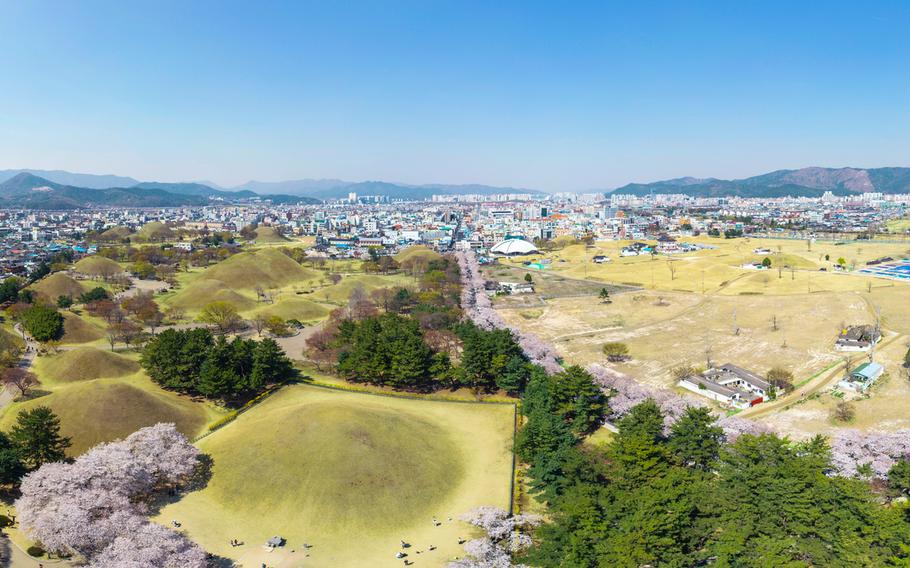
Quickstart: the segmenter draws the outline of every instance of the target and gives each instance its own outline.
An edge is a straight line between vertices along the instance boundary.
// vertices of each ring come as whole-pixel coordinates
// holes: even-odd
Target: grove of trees
[[[154,382],[166,389],[233,402],[255,395],[269,386],[286,382],[295,376],[293,365],[275,341],[269,338],[258,341],[239,337],[229,340],[222,336],[216,338],[209,329],[197,328],[185,330],[166,329],[152,338],[144,348],[140,362]]]

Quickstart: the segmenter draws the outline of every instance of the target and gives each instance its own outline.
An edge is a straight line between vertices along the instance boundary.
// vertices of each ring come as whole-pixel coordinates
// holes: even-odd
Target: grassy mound
[[[114,242],[122,240],[131,236],[133,233],[129,228],[121,226],[115,226],[103,232],[96,237],[96,240],[110,242]]]
[[[286,286],[290,284],[314,280],[319,277],[320,273],[303,267],[280,251],[272,249],[245,252],[235,255],[208,269],[199,277],[198,281],[211,280],[220,280],[235,289],[252,289],[258,286],[265,288]]]
[[[395,260],[402,263],[418,258],[423,259],[427,261],[438,260],[442,258],[440,254],[422,245],[416,245],[404,249],[394,256]]]
[[[83,347],[63,352],[56,356],[40,358],[36,364],[36,371],[42,382],[51,383],[68,383],[101,378],[113,378],[125,376],[138,372],[140,368],[139,364],[132,360],[112,352],[90,347]]]
[[[74,271],[88,276],[97,277],[111,276],[123,272],[123,268],[116,262],[105,257],[94,255],[83,258],[74,265]]]
[[[63,435],[71,437],[73,444],[68,453],[72,456],[77,456],[96,444],[122,438],[143,427],[162,422],[174,422],[180,431],[191,437],[197,435],[209,419],[205,409],[187,399],[163,391],[149,390],[118,380],[105,379],[72,384],[49,395],[12,406],[4,415],[0,425],[5,430],[9,429],[19,410],[41,405],[49,407],[60,417]]]
[[[81,283],[61,272],[52,274],[30,286],[39,296],[48,301],[55,302],[59,296],[69,296],[75,299],[83,293],[87,291],[86,287]]]
[[[401,566],[394,554],[402,537],[419,548],[433,542],[439,549],[424,560],[435,566],[462,552],[456,542],[465,526],[445,520],[480,504],[508,506],[514,409],[510,406],[443,403],[341,392],[300,385],[286,388],[197,444],[214,459],[213,476],[205,489],[188,494],[161,512],[160,520],[180,519],[191,538],[213,552],[256,566],[263,562],[293,566]],[[290,550],[305,542],[314,543],[308,559],[291,555],[288,549],[269,557],[258,557],[258,545],[274,533],[287,538]],[[230,538],[239,538],[253,546],[235,550],[226,544]],[[442,527],[431,524],[433,516],[443,521]]]
[[[158,222],[150,222],[143,226],[136,234],[136,239],[143,241],[158,242],[170,240],[176,236],[174,231],[164,223]]]
[[[384,517],[388,523],[399,524],[417,516],[431,516],[433,505],[445,496],[459,473],[458,453],[438,426],[418,417],[375,408],[359,407],[346,402],[312,404],[302,413],[290,407],[260,420],[253,420],[255,428],[237,428],[216,440],[206,448],[215,455],[220,471],[231,472],[212,483],[213,497],[235,511],[257,516],[280,514],[291,522],[297,518],[305,527],[310,519],[321,519],[322,524],[366,528],[366,519]],[[262,448],[282,449],[270,455],[263,455]],[[261,483],[249,483],[256,478]]]
[[[73,344],[86,343],[98,340],[105,336],[104,330],[88,322],[79,316],[69,312],[62,312],[64,319],[64,335],[62,339],[62,343]]]
[[[168,303],[173,306],[192,311],[198,310],[212,301],[226,301],[234,305],[239,311],[243,311],[255,308],[257,304],[255,300],[240,294],[233,290],[225,283],[219,280],[198,279],[179,291]]]
[[[256,237],[255,239],[257,243],[266,243],[289,242],[290,240],[275,229],[275,228],[268,226],[260,226],[255,230]]]
[[[296,319],[302,321],[311,321],[321,319],[329,314],[330,308],[312,301],[303,298],[295,297],[285,297],[280,299],[276,304],[266,306],[255,311],[259,314],[267,316],[276,315],[284,319]]]

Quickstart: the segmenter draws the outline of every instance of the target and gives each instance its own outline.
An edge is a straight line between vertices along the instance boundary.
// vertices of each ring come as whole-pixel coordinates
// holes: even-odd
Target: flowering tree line
[[[204,568],[207,564],[206,553],[183,535],[149,521],[147,517],[154,499],[164,491],[173,490],[189,482],[197,470],[200,453],[172,424],[159,424],[139,430],[123,440],[99,445],[69,463],[58,461],[44,464],[21,481],[21,497],[15,502],[22,530],[49,552],[84,558],[91,568],[126,566],[137,568]]]

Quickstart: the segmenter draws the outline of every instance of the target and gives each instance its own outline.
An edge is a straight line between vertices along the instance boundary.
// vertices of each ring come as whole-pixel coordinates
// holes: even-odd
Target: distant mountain
[[[13,170],[0,170],[0,184],[22,173],[28,173],[59,184],[96,189],[103,189],[117,187],[132,187],[140,182],[130,177],[111,175],[102,175],[75,173],[60,170],[11,169]]]
[[[807,167],[795,170],[779,170],[765,174],[737,180],[725,180],[713,178],[699,179],[690,177],[646,183],[632,183],[616,189],[611,193],[640,195],[657,194],[682,194],[699,197],[721,197],[728,196],[751,197],[782,197],[791,196],[818,197],[828,190],[837,195],[847,195],[871,192],[898,194],[910,193],[910,168],[875,168],[871,169]]]
[[[227,201],[242,201],[252,199],[267,199],[282,203],[319,203],[317,199],[285,195],[263,196],[250,192],[231,192],[215,190],[199,184],[182,184],[148,183],[122,188],[109,188],[97,189],[61,184],[24,172],[0,183],[0,207],[16,207],[34,209],[73,209],[89,207],[169,207],[203,205],[210,203],[209,197],[217,197]]]
[[[24,171],[0,184],[0,206],[34,209],[72,209],[90,207],[168,207],[205,204],[208,200],[202,197],[177,195],[160,189],[126,188],[110,188],[98,189],[72,186],[56,183]]]

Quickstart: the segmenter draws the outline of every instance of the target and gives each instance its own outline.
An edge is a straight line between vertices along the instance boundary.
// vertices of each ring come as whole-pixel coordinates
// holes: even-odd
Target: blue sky
[[[684,175],[742,177],[775,169],[808,166],[910,166],[910,4],[903,2],[593,2],[366,2],[0,1],[0,169],[26,167],[128,175],[147,180],[212,180],[221,184],[312,177],[412,182],[483,183],[563,190],[602,188]]]

